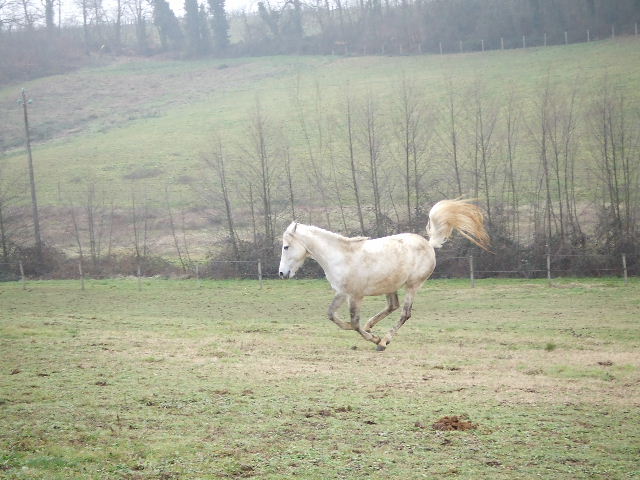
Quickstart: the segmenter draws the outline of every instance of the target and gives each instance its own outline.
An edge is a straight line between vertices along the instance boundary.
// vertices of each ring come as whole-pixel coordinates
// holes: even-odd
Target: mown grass
[[[619,280],[558,280],[552,289],[537,281],[485,280],[472,290],[464,281],[436,280],[428,282],[416,301],[414,315],[383,354],[352,332],[339,330],[324,317],[332,293],[325,281],[267,281],[261,290],[254,281],[146,280],[140,293],[134,279],[89,281],[84,292],[72,281],[28,282],[26,291],[12,282],[0,285],[1,382],[0,401],[0,477],[13,479],[104,478],[151,479],[242,478],[280,479],[293,478],[629,478],[639,475],[640,337],[640,285],[634,278],[627,286]],[[444,415],[463,415],[479,427],[473,431],[450,432],[433,431],[431,424]],[[383,308],[383,298],[365,301],[366,316]]]

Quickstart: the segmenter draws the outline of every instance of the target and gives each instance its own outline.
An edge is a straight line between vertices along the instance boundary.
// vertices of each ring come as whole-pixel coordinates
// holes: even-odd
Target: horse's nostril
[[[279,276],[282,277],[284,276],[284,273],[283,272],[279,272]]]

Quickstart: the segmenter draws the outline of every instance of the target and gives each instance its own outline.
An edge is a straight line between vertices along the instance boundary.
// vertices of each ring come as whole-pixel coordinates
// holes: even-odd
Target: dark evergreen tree
[[[180,49],[182,45],[183,34],[178,21],[174,13],[166,0],[153,0],[153,20],[154,24],[158,29],[162,50],[165,51],[171,48],[176,49]]]
[[[222,52],[226,51],[229,45],[229,25],[226,14],[225,7],[225,0],[208,0],[212,17],[211,24],[213,32],[213,43],[217,52]]]
[[[191,56],[198,56],[202,54],[203,49],[201,33],[201,27],[200,14],[197,0],[185,0],[185,7],[184,5],[185,13],[185,28],[187,40],[187,53]]]
[[[199,8],[199,21],[200,43],[200,48],[199,55],[207,54],[211,52],[211,32],[209,26],[208,15],[205,8],[204,4],[201,4]]]

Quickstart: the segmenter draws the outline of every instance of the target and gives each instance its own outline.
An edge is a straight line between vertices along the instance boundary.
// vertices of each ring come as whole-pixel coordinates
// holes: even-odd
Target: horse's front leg
[[[351,324],[340,320],[336,312],[342,305],[348,297],[345,293],[337,293],[328,309],[328,318],[341,328],[347,330],[352,330],[353,328]]]
[[[405,297],[402,314],[397,324],[392,328],[389,331],[379,342],[377,348],[378,351],[383,351],[391,341],[393,337],[397,332],[411,316],[412,307],[413,301],[416,291],[416,289],[412,290],[407,290]]]
[[[364,330],[370,332],[373,327],[383,319],[391,313],[399,308],[399,303],[397,291],[393,293],[386,295],[387,301],[387,306],[384,310],[380,312],[370,319],[368,321],[365,325]]]
[[[362,337],[378,345],[381,339],[377,336],[368,332],[360,326],[360,309],[362,301],[362,297],[358,298],[350,297],[349,301],[350,309],[351,321],[351,325],[353,329],[359,332]]]

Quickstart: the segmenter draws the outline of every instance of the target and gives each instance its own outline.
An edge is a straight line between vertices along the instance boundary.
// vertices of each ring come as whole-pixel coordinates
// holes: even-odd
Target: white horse
[[[283,243],[279,274],[281,278],[292,278],[309,256],[319,263],[336,294],[328,310],[329,319],[343,329],[356,330],[361,336],[377,345],[377,349],[381,351],[385,349],[395,334],[411,315],[412,304],[417,291],[433,272],[436,264],[434,249],[439,248],[451,236],[453,229],[458,230],[463,236],[484,249],[488,248],[489,238],[484,226],[484,217],[482,211],[467,200],[441,200],[433,206],[429,213],[429,221],[426,228],[429,240],[417,234],[406,233],[374,239],[364,237],[348,238],[317,227],[292,222],[283,234]],[[382,338],[372,333],[372,328],[389,314],[399,308],[398,289],[405,287],[406,294],[402,314],[397,324]],[[388,306],[361,326],[359,312],[364,296],[372,296],[386,294]],[[335,312],[345,301],[349,300],[350,323],[340,320]]]

